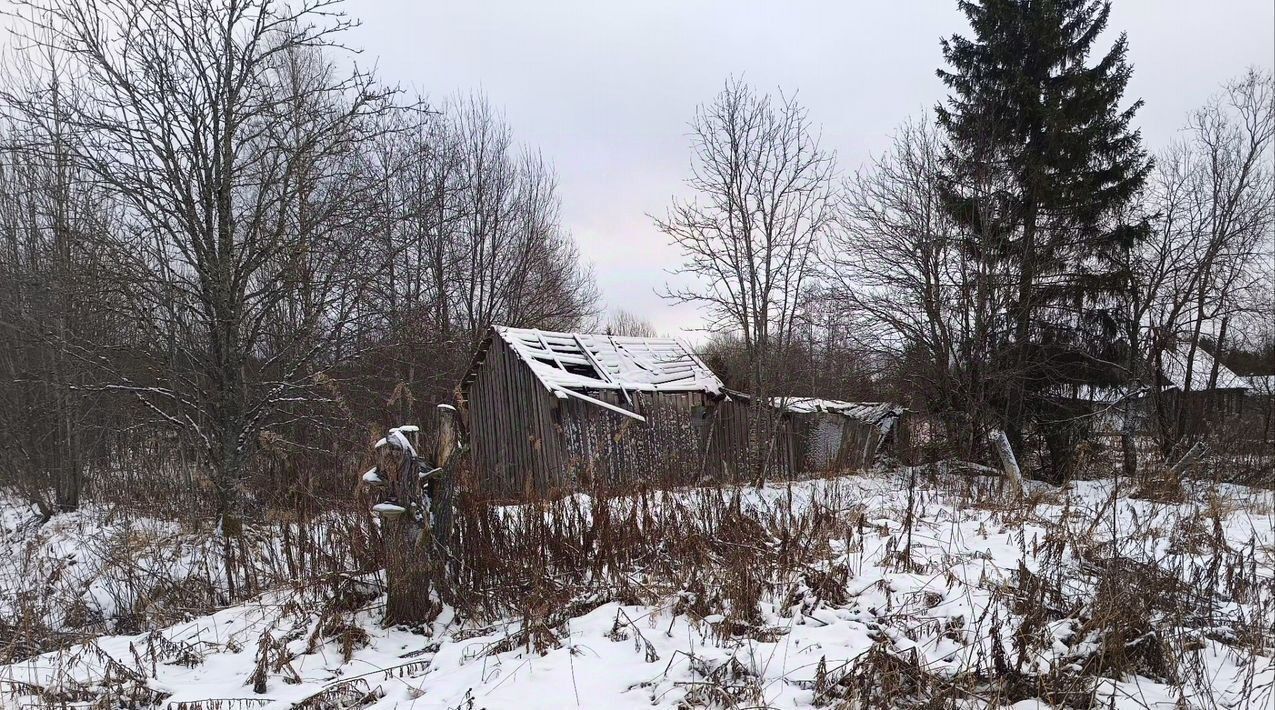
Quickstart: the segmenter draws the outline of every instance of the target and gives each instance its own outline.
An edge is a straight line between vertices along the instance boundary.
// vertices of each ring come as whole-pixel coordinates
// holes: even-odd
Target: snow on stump
[[[372,511],[385,518],[396,518],[407,511],[405,507],[392,503],[378,503],[372,507]]]
[[[384,545],[387,594],[384,623],[393,625],[418,626],[429,622],[437,614],[437,606],[432,600],[434,561],[431,554],[433,539],[430,529],[431,507],[420,484],[422,466],[413,437],[419,430],[414,424],[391,428],[374,446],[379,464],[362,475],[362,482],[367,485],[377,501],[370,510],[380,518]]]

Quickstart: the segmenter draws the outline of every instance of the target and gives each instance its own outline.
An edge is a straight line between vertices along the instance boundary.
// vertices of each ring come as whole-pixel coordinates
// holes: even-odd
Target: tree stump
[[[414,449],[401,429],[393,429],[379,448],[379,462],[376,471],[384,487],[381,501],[372,508],[381,517],[386,569],[387,600],[384,620],[386,624],[416,626],[428,623],[438,614],[432,598],[432,538],[428,528],[429,510],[419,493],[419,463]]]

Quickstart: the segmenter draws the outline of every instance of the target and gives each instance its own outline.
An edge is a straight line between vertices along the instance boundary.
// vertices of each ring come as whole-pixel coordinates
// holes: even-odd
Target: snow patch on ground
[[[1090,690],[1099,707],[1271,707],[1275,675],[1270,649],[1254,654],[1225,638],[1244,621],[1269,626],[1270,586],[1240,598],[1221,581],[1238,570],[1218,569],[1206,584],[1199,575],[1218,565],[1184,522],[1214,516],[1225,545],[1248,563],[1256,588],[1275,577],[1275,501],[1271,493],[1234,486],[1190,488],[1184,504],[1112,497],[1112,481],[1078,482],[1065,491],[1040,494],[1027,504],[997,506],[993,495],[972,506],[962,483],[927,484],[913,495],[910,564],[898,563],[908,537],[908,478],[895,473],[743,489],[746,506],[800,510],[819,501],[841,500],[861,511],[860,531],[829,541],[829,555],[817,571],[847,570],[843,601],[798,584],[761,605],[761,633],[737,637],[721,614],[699,618],[686,611],[686,592],[649,607],[603,600],[565,622],[545,653],[514,643],[520,619],[480,626],[462,622],[447,608],[423,634],[380,627],[384,598],[374,577],[349,577],[338,590],[302,588],[273,592],[247,603],[146,633],[102,636],[93,641],[0,667],[0,696],[21,704],[52,698],[86,701],[129,687],[135,698],[172,707],[222,698],[228,707],[290,707],[306,701],[321,707],[505,708],[808,707],[835,697],[840,683],[850,688],[856,667],[875,652],[908,662],[939,678],[954,678],[975,668],[991,670],[998,643],[1008,647],[1026,621],[1013,607],[1033,575],[1061,578],[1063,594],[1044,622],[1026,631],[1046,641],[1024,670],[1037,675],[1084,663],[1100,639],[1086,634],[1082,611],[1103,562],[1066,551],[1065,535],[1086,532],[1100,545],[1114,536],[1119,558],[1187,574],[1209,615],[1208,624],[1162,619],[1161,630],[1194,641],[1178,648],[1198,671],[1173,683],[1134,674],[1100,678]],[[92,535],[94,522],[68,515],[37,535],[24,526],[11,504],[0,511],[6,555],[36,539],[56,557],[75,554],[67,527]],[[1049,703],[1030,698],[1011,704],[1015,708],[1045,708]],[[330,611],[350,606],[344,617]]]

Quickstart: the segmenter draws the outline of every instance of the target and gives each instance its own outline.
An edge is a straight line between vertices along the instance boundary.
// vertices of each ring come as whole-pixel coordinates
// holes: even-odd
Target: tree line
[[[1175,460],[1208,433],[1200,410],[1166,394],[1164,372],[1176,366],[1185,391],[1214,389],[1223,358],[1275,375],[1274,185],[1275,103],[1270,70],[1248,69],[1192,114],[1173,142],[1152,156],[1133,122],[1143,102],[1124,96],[1133,70],[1124,33],[1106,45],[1111,3],[1095,0],[1036,3],[990,0],[959,3],[972,31],[940,42],[945,65],[937,73],[948,92],[929,114],[904,122],[887,151],[844,180],[836,175],[834,153],[821,145],[818,127],[793,96],[765,94],[735,79],[695,115],[690,199],[675,200],[656,224],[685,254],[684,270],[702,285],[668,294],[700,305],[715,327],[731,336],[710,343],[709,356],[733,376],[734,386],[760,396],[897,397],[925,416],[930,456],[983,460],[994,450],[987,437],[1004,432],[1016,457],[1042,478],[1059,483],[1075,473],[1100,419],[1120,419],[1124,473],[1137,473],[1137,438],[1149,432],[1161,457]],[[768,433],[758,415],[753,446],[764,451]],[[1205,346],[1217,359],[1197,358]]]
[[[555,174],[542,155],[517,143],[510,127],[482,95],[461,95],[436,104],[414,99],[339,61],[342,33],[352,25],[335,2],[88,0],[18,3],[20,52],[3,92],[0,136],[0,368],[0,476],[19,485],[47,514],[75,508],[90,474],[119,483],[112,469],[148,463],[146,479],[181,479],[226,521],[238,520],[266,489],[285,497],[313,484],[313,471],[343,468],[350,451],[362,450],[369,423],[418,417],[424,404],[448,398],[478,338],[494,323],[570,328],[593,316],[598,299],[591,275],[560,222]]]
[[[554,171],[479,93],[432,102],[410,96],[353,65],[341,41],[351,24],[336,0],[23,0],[15,5],[16,41],[0,101],[0,480],[22,490],[47,515],[76,508],[85,489],[158,486],[199,501],[227,525],[279,500],[313,508],[318,495],[349,496],[350,471],[378,428],[427,418],[435,403],[449,401],[477,343],[493,323],[566,330],[597,326],[600,299],[591,274],[561,222]],[[1272,82],[1269,70],[1243,73],[1190,117],[1175,142],[1152,154],[1133,125],[1142,102],[1124,96],[1131,72],[1124,35],[1105,45],[1110,3],[1088,0],[961,2],[971,33],[944,39],[935,111],[902,124],[885,153],[847,177],[795,95],[766,93],[733,78],[691,120],[692,168],[685,199],[675,199],[653,224],[683,252],[691,286],[664,295],[701,306],[711,334],[703,354],[731,385],[761,399],[790,395],[899,400],[930,418],[943,456],[986,457],[989,431],[1004,431],[1027,468],[1057,482],[1070,475],[1099,415],[1126,412],[1141,393],[1155,399],[1157,442],[1166,458],[1193,443],[1185,412],[1161,401],[1155,375],[1169,351],[1243,351],[1261,363],[1275,340],[1272,298]],[[620,312],[608,327],[617,333],[654,334],[642,317]],[[1188,367],[1187,378],[1201,389],[1219,375]]]

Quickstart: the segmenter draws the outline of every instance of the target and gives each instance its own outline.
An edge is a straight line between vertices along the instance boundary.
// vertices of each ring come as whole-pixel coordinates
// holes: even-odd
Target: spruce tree
[[[943,183],[947,206],[967,234],[964,244],[969,256],[984,265],[985,282],[974,287],[1000,293],[993,301],[1006,304],[989,336],[988,399],[1021,460],[1028,431],[1042,435],[1046,444],[1045,477],[1060,481],[1069,471],[1083,411],[1076,408],[1085,391],[1120,385],[1118,304],[1129,277],[1123,256],[1147,231],[1146,224],[1126,223],[1120,218],[1147,178],[1151,165],[1131,122],[1142,101],[1120,106],[1131,72],[1123,33],[1097,61],[1090,61],[1110,14],[1110,3],[1099,0],[968,0],[958,3],[973,29],[970,37],[955,35],[941,42],[948,68],[937,72],[950,91],[946,105],[937,106],[938,121],[950,140]]]

